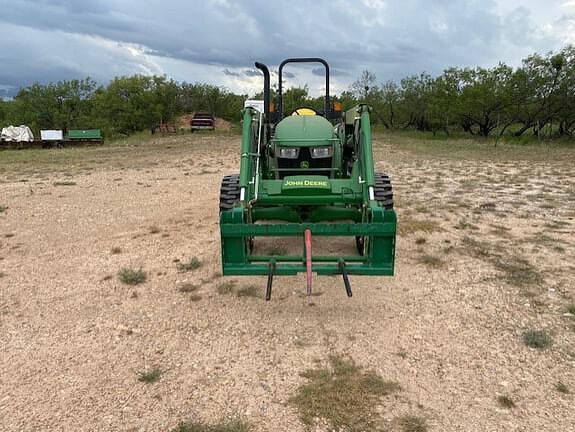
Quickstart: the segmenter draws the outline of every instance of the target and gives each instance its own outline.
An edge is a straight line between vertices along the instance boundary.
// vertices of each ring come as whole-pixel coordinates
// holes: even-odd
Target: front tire
[[[234,174],[232,175],[228,175],[223,178],[221,183],[219,203],[219,210],[220,212],[232,209],[235,205],[240,199],[239,174]]]
[[[231,209],[240,201],[240,197],[239,174],[230,175],[224,176],[221,183],[219,209],[220,213]],[[248,237],[248,247],[251,254],[253,252],[254,244],[254,237]]]
[[[393,199],[393,192],[391,182],[389,176],[383,173],[375,173],[375,177],[374,196],[380,207],[384,208],[386,210],[392,210],[394,206]],[[364,236],[355,236],[357,250],[360,256],[364,256],[367,251],[368,238]]]
[[[394,206],[393,199],[393,192],[391,182],[389,176],[383,173],[375,173],[375,183],[374,192],[375,198],[378,203],[382,207],[386,210],[392,210]]]

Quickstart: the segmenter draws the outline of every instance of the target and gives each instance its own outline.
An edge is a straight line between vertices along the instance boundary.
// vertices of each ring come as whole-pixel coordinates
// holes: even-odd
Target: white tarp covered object
[[[63,141],[63,131],[61,130],[41,130],[40,132],[42,141]]]
[[[34,137],[32,132],[29,127],[23,125],[18,127],[14,126],[9,126],[2,129],[1,134],[1,138],[6,141],[21,142],[30,142],[34,141]]]

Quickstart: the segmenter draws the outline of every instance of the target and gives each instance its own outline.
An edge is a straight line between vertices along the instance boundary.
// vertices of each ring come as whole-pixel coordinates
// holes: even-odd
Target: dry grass
[[[148,371],[143,371],[138,373],[138,381],[143,382],[147,384],[149,384],[157,382],[161,377],[163,373],[161,369],[156,367]]]
[[[464,236],[462,240],[462,252],[476,258],[483,259],[487,259],[491,258],[496,249],[493,246],[493,245],[486,241],[480,241],[468,236]]]
[[[518,255],[516,251],[508,250],[498,244],[490,243],[486,241],[480,241],[465,235],[462,242],[462,251],[467,254],[476,258],[481,259],[493,265],[496,269],[502,273],[502,277],[508,283],[520,287],[531,285],[535,285],[543,283],[543,277],[535,267],[526,259]]]
[[[522,338],[524,343],[529,347],[539,349],[544,349],[552,345],[553,340],[551,336],[545,331],[539,330],[528,330],[523,333]]]
[[[400,390],[398,382],[384,380],[374,372],[363,370],[352,361],[336,356],[331,356],[329,360],[330,364],[329,368],[310,369],[300,375],[309,381],[299,387],[296,395],[289,400],[299,411],[302,422],[309,426],[313,425],[316,418],[324,419],[330,425],[330,429],[354,432],[378,429],[380,421],[376,411],[376,406],[382,403],[380,399]]]
[[[398,425],[402,432],[426,432],[428,429],[427,420],[423,417],[412,415],[404,415],[396,420],[397,425]]]
[[[443,266],[444,264],[443,260],[440,258],[434,255],[429,254],[425,254],[418,257],[417,261],[430,267],[438,268]]]
[[[516,143],[500,142],[498,146],[494,148],[493,141],[478,141],[472,137],[454,137],[447,139],[425,139],[425,134],[409,132],[387,131],[381,136],[393,141],[394,146],[408,153],[411,161],[415,158],[419,160],[464,161],[472,160],[479,161],[559,161],[572,157],[572,148],[559,142],[531,143],[527,145]],[[471,184],[477,184],[477,180],[466,180]]]
[[[516,406],[515,402],[507,395],[501,395],[497,397],[497,400],[500,406],[501,406],[508,409],[515,408]]]
[[[182,422],[171,432],[249,432],[251,429],[249,423],[239,419],[233,419],[231,420],[226,420],[213,424],[207,424],[203,422],[196,421]]]
[[[218,293],[222,295],[228,294],[232,293],[235,287],[237,282],[234,280],[230,280],[228,281],[224,281],[219,283],[216,287]]]
[[[398,219],[398,233],[401,235],[408,235],[420,232],[429,233],[437,232],[442,230],[438,223],[434,221],[430,220],[426,220],[416,219],[409,216],[404,216]]]
[[[236,293],[238,297],[252,297],[256,298],[260,297],[261,289],[261,288],[255,285],[249,285],[247,286],[239,287]]]
[[[176,267],[179,272],[186,272],[194,270],[198,268],[202,265],[202,263],[198,258],[194,257],[193,256],[190,260],[183,262],[180,261],[176,262]]]
[[[110,253],[113,254],[120,254],[122,251],[123,250],[119,247],[113,247],[112,249],[111,247]]]
[[[514,255],[509,255],[504,257],[500,257],[492,262],[496,268],[504,273],[504,277],[507,282],[512,285],[519,286],[541,284],[543,280],[542,276],[536,269],[527,259]]]
[[[184,283],[178,286],[178,291],[184,293],[190,293],[196,291],[199,287],[200,286],[195,284],[189,283]]]
[[[460,219],[458,223],[454,226],[455,229],[460,230],[468,230],[466,229],[475,230],[479,230],[479,227],[469,222],[464,219]]]

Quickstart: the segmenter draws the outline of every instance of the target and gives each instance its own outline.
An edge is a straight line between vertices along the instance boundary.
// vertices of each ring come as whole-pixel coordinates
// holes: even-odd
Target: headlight
[[[325,147],[319,147],[311,148],[311,157],[314,158],[324,158],[331,157],[333,153],[333,147],[329,146]]]
[[[296,159],[298,156],[299,152],[299,148],[281,147],[279,147],[279,151],[278,151],[280,159],[281,158]]]

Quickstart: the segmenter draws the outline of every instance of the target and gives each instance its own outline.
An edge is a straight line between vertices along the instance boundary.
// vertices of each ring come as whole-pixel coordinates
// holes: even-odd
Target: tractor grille
[[[278,173],[280,180],[287,176],[302,175],[322,175],[331,177],[332,171],[328,170],[332,168],[332,157],[322,158],[311,158],[309,147],[301,147],[297,159],[282,158],[278,157],[277,160],[278,167],[280,170]],[[301,162],[306,161],[310,164],[307,169],[302,169]]]

